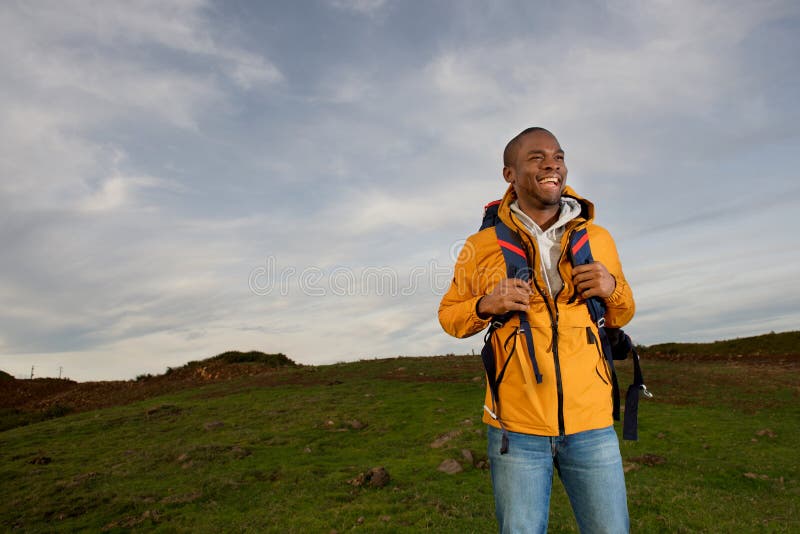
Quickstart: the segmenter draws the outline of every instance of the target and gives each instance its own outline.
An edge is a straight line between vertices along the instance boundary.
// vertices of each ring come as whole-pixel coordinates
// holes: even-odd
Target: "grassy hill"
[[[495,530],[489,473],[485,465],[485,429],[480,420],[484,386],[479,359],[471,355],[422,358],[398,358],[314,367],[285,365],[203,381],[197,370],[209,367],[209,360],[131,383],[146,388],[148,382],[169,381],[176,388],[134,402],[81,412],[0,432],[0,524],[28,532],[76,531],[253,532],[419,532],[490,532]],[[644,361],[647,385],[657,396],[640,404],[640,441],[622,443],[633,532],[795,532],[800,530],[800,468],[795,460],[800,434],[800,362],[797,358],[723,360],[648,358]],[[577,532],[564,491],[554,484],[551,532]],[[390,478],[369,483],[366,472],[383,466]],[[449,475],[436,469],[447,459],[463,471]],[[630,382],[630,362],[619,365],[623,388]]]
[[[665,343],[642,347],[640,352],[645,355],[656,357],[666,357],[683,358],[700,357],[710,359],[730,359],[737,358],[760,359],[784,356],[795,356],[800,354],[800,330],[780,333],[773,332],[763,335],[739,338],[708,343]]]
[[[207,359],[190,362],[178,368],[168,368],[165,374],[153,376],[149,374],[141,375],[134,381],[108,381],[79,383],[71,380],[44,378],[29,380],[17,380],[6,374],[8,378],[0,381],[0,431],[72,413],[125,404],[213,382],[225,381],[248,376],[260,376],[262,380],[286,380],[287,374],[276,375],[279,370],[301,367],[283,354],[267,354],[256,351],[245,352],[229,351]]]

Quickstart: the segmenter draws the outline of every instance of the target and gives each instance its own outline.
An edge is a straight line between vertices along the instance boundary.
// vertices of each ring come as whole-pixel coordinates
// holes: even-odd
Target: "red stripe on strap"
[[[502,247],[515,253],[527,260],[525,253],[522,249],[504,240],[498,239],[498,244]]]
[[[573,256],[577,254],[580,249],[587,243],[588,239],[588,233],[584,233],[583,235],[578,242],[574,244],[572,248],[572,252]]]
[[[501,200],[494,200],[496,201],[489,202],[489,203],[485,205],[484,210],[485,210],[492,206],[501,204]]]

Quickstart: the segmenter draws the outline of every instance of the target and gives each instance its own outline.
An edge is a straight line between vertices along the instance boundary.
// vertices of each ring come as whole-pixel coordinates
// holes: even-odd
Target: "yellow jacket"
[[[635,310],[632,292],[624,276],[613,239],[605,229],[593,223],[594,206],[567,187],[562,194],[579,200],[582,213],[567,224],[561,242],[561,254],[558,266],[564,286],[553,299],[542,289],[547,287],[542,277],[539,255],[535,240],[511,211],[510,206],[517,196],[510,186],[500,205],[498,215],[510,228],[518,233],[529,258],[534,260],[535,285],[528,312],[535,348],[535,355],[543,380],[537,385],[523,334],[518,332],[519,320],[517,315],[495,331],[492,340],[498,371],[510,360],[499,388],[499,403],[494,407],[488,386],[486,393],[486,406],[494,411],[507,430],[520,433],[553,436],[606,427],[613,424],[610,373],[602,353],[596,325],[591,320],[585,301],[579,297],[575,298],[570,259],[566,251],[572,230],[586,226],[594,260],[601,262],[617,281],[612,295],[606,299],[606,327],[622,327],[631,320]],[[491,320],[478,318],[476,306],[480,297],[489,294],[499,281],[507,277],[505,263],[494,228],[487,228],[469,237],[458,257],[452,282],[439,307],[439,321],[446,332],[460,338],[471,336],[486,328]],[[485,411],[483,421],[498,428],[500,424]]]

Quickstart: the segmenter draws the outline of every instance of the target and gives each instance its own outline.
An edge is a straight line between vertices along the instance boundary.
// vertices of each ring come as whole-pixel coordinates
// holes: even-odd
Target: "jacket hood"
[[[584,198],[579,196],[570,186],[566,186],[562,193],[562,197],[570,197],[578,201],[581,207],[581,212],[576,220],[582,222],[591,222],[594,218],[594,206],[591,202]],[[512,214],[510,206],[518,198],[512,185],[510,185],[503,197],[498,210],[498,216],[503,222],[511,228],[513,228]]]

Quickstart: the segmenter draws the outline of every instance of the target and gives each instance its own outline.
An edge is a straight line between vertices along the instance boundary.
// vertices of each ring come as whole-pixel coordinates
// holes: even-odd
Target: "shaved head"
[[[555,138],[555,136],[547,129],[540,127],[530,127],[517,134],[514,138],[509,141],[504,150],[503,157],[503,163],[505,167],[512,165],[517,155],[519,148],[520,140],[526,135],[537,132],[544,132],[549,134]]]

